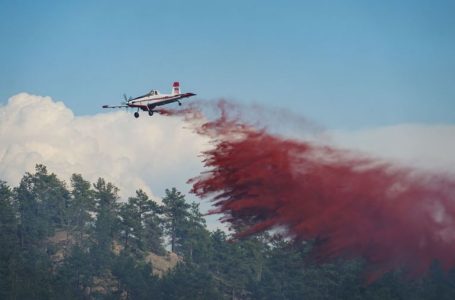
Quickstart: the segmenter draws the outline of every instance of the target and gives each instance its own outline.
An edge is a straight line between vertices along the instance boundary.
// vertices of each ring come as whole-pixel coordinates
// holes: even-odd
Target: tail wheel
[[[139,116],[139,112],[135,112],[134,115],[135,118],[138,118]]]

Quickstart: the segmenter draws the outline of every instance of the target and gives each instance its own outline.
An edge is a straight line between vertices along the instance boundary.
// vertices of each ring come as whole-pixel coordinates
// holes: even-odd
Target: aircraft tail
[[[179,95],[180,93],[180,87],[179,82],[174,82],[173,84],[172,91],[172,95]]]

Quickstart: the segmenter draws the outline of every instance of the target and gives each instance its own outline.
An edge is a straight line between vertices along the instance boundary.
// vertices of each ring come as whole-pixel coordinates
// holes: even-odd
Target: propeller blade
[[[129,101],[133,98],[130,96],[129,98],[124,92],[123,96],[124,100],[122,103],[122,105],[128,105]],[[125,109],[128,111],[130,107],[129,106]]]

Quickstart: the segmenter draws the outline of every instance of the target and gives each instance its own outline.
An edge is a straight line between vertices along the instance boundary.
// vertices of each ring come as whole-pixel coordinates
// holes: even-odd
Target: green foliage
[[[161,222],[161,218],[159,215],[162,209],[157,203],[150,199],[148,197],[142,190],[136,191],[136,197],[130,197],[127,203],[121,203],[119,212],[120,224],[120,233],[125,248],[137,253],[141,251],[152,251],[159,254],[163,254],[164,250],[162,243],[163,232]]]
[[[247,289],[251,285],[262,280],[264,257],[264,253],[268,246],[257,237],[234,241],[229,241],[225,233],[221,230],[217,230],[211,234],[211,254],[209,262],[209,266],[215,275],[219,282],[222,290],[233,297],[238,297],[252,293]]]
[[[84,242],[84,235],[88,235],[94,220],[93,215],[95,211],[95,193],[91,188],[90,182],[84,180],[82,176],[78,174],[73,174],[71,178],[71,188],[72,186],[71,197],[68,209],[68,223],[69,227],[68,230],[75,235],[78,243],[81,244]]]
[[[120,218],[120,224],[121,238],[123,242],[125,249],[131,248],[132,249],[138,249],[141,245],[141,236],[143,235],[142,231],[141,216],[139,212],[135,206],[130,202],[128,203],[124,203],[120,205],[118,214]]]
[[[199,209],[199,204],[193,203],[187,203],[183,195],[173,187],[171,190],[166,190],[166,195],[163,199],[164,227],[165,231],[170,238],[171,251],[183,256],[189,262],[201,263],[206,261],[209,249],[209,233],[206,228],[205,220]]]
[[[94,268],[94,264],[92,264],[92,258],[88,252],[84,252],[79,246],[75,246],[69,255],[55,273],[53,285],[54,285],[53,294],[53,299],[83,299],[86,290],[89,289],[92,283],[95,272]]]
[[[189,216],[189,211],[190,205],[186,203],[184,195],[177,191],[175,187],[170,190],[166,189],[166,196],[162,200],[164,205],[163,209],[164,215],[164,228],[170,239],[171,251],[181,254],[182,252],[182,240],[185,233],[185,227],[187,224],[187,219]]]
[[[161,290],[162,299],[176,300],[179,299],[201,299],[199,300],[208,299],[224,299],[223,294],[218,290],[216,282],[213,276],[208,269],[194,264],[178,264],[166,277],[162,279]]]
[[[95,261],[99,270],[102,270],[109,265],[112,247],[117,228],[118,228],[118,220],[117,216],[118,210],[118,202],[117,204],[118,196],[118,188],[100,178],[94,186],[95,199],[97,216],[95,223],[94,237],[96,241],[91,250],[97,259]]]
[[[16,212],[13,206],[13,194],[10,188],[2,181],[0,181],[0,239],[1,243],[0,252],[0,299],[5,299],[12,298],[12,293],[14,282],[13,283],[14,273],[14,268],[18,246],[17,227]]]
[[[210,250],[210,232],[206,228],[205,220],[202,214],[199,210],[199,204],[191,203],[187,216],[182,224],[182,228],[179,230],[180,252],[186,260],[186,261],[201,264],[205,263]]]
[[[161,206],[140,190],[125,202],[119,201],[118,188],[100,178],[93,186],[80,175],[71,176],[71,190],[54,174],[49,174],[45,166],[37,165],[35,174],[25,173],[18,187],[12,189],[4,182],[0,180],[0,299],[240,299],[448,299],[455,299],[455,269],[446,273],[436,261],[426,276],[407,278],[403,269],[388,273],[372,283],[367,283],[365,262],[360,259],[339,259],[323,263],[315,261],[311,242],[294,242],[277,235],[264,234],[236,240],[221,230],[208,231],[198,204],[187,202],[183,194],[174,188],[167,190]],[[164,240],[170,240],[171,249],[180,256],[178,265],[160,278],[153,274],[153,266],[145,260],[150,251],[165,255]],[[56,239],[55,233],[61,233]]]
[[[48,174],[46,167],[42,165],[37,165],[35,174],[27,173],[22,179],[18,188],[16,188],[18,208],[19,212],[19,226],[21,242],[22,246],[31,244],[36,246],[45,238],[53,234],[56,228],[61,228],[65,226],[67,209],[69,205],[69,193],[63,182],[59,180],[55,174]]]
[[[28,249],[22,249],[17,255],[17,259],[15,263],[14,278],[14,283],[13,294],[16,299],[49,299],[50,297],[52,287],[51,283],[52,277],[52,266],[50,258],[46,254],[46,253],[35,248]]]
[[[154,299],[153,294],[157,299],[159,294],[158,285],[158,278],[152,275],[152,270],[149,264],[142,263],[137,261],[134,256],[129,255],[125,250],[120,255],[115,258],[112,267],[112,273],[118,280],[119,286],[119,290],[118,294],[124,294],[129,299]]]

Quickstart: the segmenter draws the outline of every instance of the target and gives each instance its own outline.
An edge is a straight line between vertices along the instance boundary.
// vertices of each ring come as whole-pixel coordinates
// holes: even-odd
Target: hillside
[[[124,201],[120,201],[115,186],[100,179],[94,184],[86,181],[81,175],[74,174],[68,186],[55,175],[48,172],[45,166],[38,165],[34,174],[26,173],[18,186],[13,188],[0,180],[0,299],[135,299],[356,299],[453,299],[455,295],[455,273],[452,269],[446,274],[435,261],[428,275],[416,278],[404,278],[400,269],[389,272],[372,282],[368,281],[364,260],[360,257],[348,259],[339,258],[323,262],[319,260],[313,246],[319,241],[291,241],[276,234],[265,232],[241,239],[236,239],[221,231],[209,231],[197,203],[187,203],[184,195],[175,189],[169,189],[160,203],[151,199],[142,191]]]

